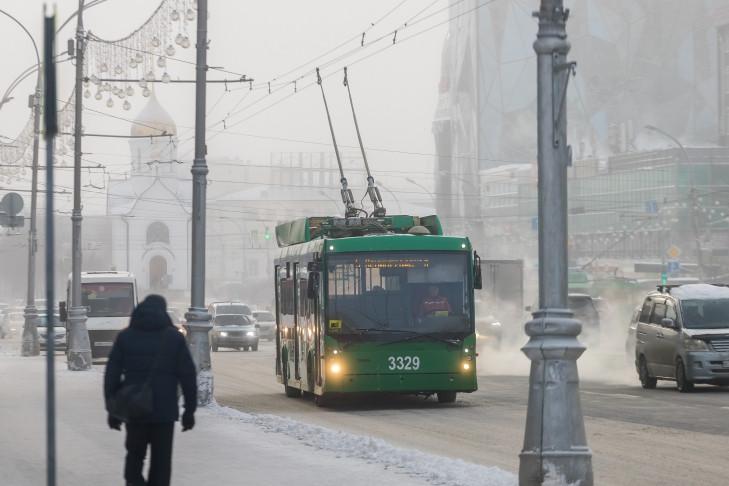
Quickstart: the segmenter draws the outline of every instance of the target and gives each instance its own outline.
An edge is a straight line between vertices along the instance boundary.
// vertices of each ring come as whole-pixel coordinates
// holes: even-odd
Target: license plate
[[[98,347],[109,347],[113,346],[113,343],[111,342],[95,342],[94,345]],[[729,363],[729,361],[726,362]]]
[[[723,363],[723,367],[725,368],[729,368],[729,360],[724,360]]]

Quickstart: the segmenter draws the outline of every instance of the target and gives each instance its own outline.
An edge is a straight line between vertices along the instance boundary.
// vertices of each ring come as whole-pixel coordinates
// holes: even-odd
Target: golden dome
[[[172,118],[169,114],[162,106],[157,99],[154,91],[152,91],[148,102],[131,126],[131,136],[137,137],[165,135],[176,135],[176,126]]]

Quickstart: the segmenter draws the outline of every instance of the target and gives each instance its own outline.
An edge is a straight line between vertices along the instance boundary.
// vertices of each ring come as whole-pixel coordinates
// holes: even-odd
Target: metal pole
[[[54,242],[53,197],[53,150],[54,138],[58,130],[57,120],[56,85],[56,75],[54,59],[55,49],[54,39],[55,13],[50,17],[44,16],[44,67],[46,95],[44,101],[45,107],[44,111],[46,152],[46,253],[45,269],[46,273],[46,299],[49,304],[53,302],[54,296],[54,266],[55,262],[53,240]],[[53,312],[52,305],[48,305],[46,310],[48,347],[46,359],[47,367],[47,381],[46,385],[47,399],[46,407],[47,423],[47,486],[56,486],[56,453],[55,374],[53,329],[52,322]]]
[[[211,367],[209,338],[208,334],[212,326],[210,322],[211,317],[204,305],[205,283],[205,234],[206,212],[206,177],[208,170],[206,163],[205,119],[206,99],[206,76],[207,66],[206,62],[207,40],[207,0],[199,0],[198,5],[197,36],[195,145],[195,156],[191,170],[193,186],[191,280],[191,306],[185,316],[187,321],[185,327],[188,332],[189,348],[197,369],[198,405],[203,406],[213,403],[213,375]]]
[[[76,36],[75,120],[74,135],[74,206],[72,214],[72,277],[71,300],[69,304],[68,319],[70,330],[68,334],[68,354],[67,365],[69,370],[86,370],[91,369],[91,353],[89,336],[86,326],[86,308],[82,306],[81,295],[81,269],[82,265],[81,238],[82,219],[81,208],[82,107],[82,100],[84,51],[86,46],[83,25],[83,18],[84,0],[79,0]]]
[[[41,102],[42,74],[39,59],[37,83],[33,99],[34,133],[32,172],[30,220],[30,226],[28,238],[28,261],[27,284],[27,304],[24,311],[25,322],[22,337],[21,352],[22,356],[36,356],[40,354],[39,338],[36,325],[37,311],[35,304],[35,282],[37,242],[37,224],[36,220],[38,165],[40,122],[41,111],[40,106]],[[47,302],[48,307],[53,308],[52,302]],[[47,340],[50,335],[46,334]],[[53,327],[49,325],[47,329]]]
[[[570,161],[570,150],[566,142],[566,86],[574,64],[565,61],[571,45],[566,40],[565,24],[570,11],[563,9],[562,0],[542,0],[539,12],[533,14],[539,18],[539,30],[533,46],[537,55],[538,121],[539,308],[525,327],[529,340],[522,350],[531,361],[530,380],[524,446],[520,456],[519,485],[564,484],[577,484],[588,486],[593,484],[591,452],[587,446],[578,388],[579,381],[576,361],[586,348],[575,339],[581,330],[581,324],[567,308],[567,167]]]

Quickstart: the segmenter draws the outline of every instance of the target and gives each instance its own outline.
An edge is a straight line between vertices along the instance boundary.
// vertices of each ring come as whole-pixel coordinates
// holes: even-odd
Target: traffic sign
[[[667,273],[672,274],[680,273],[680,262],[676,261],[670,261],[668,262],[667,263]]]
[[[676,260],[681,253],[681,250],[675,245],[673,245],[667,250],[667,254],[672,258]]]
[[[649,201],[645,201],[645,207],[646,213],[653,214],[658,213],[658,204],[657,200],[647,200]]]
[[[21,196],[16,193],[12,192],[5,195],[0,202],[0,210],[5,213],[11,216],[15,216],[22,210],[23,206],[23,200]]]

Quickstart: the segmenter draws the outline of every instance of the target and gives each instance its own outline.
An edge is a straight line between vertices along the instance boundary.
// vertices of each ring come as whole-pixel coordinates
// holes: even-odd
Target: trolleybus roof
[[[337,238],[389,233],[400,234],[406,234],[413,228],[418,226],[425,227],[431,235],[442,235],[443,233],[441,225],[437,216],[433,215],[421,217],[405,215],[393,215],[389,216],[364,218],[320,217],[309,217],[296,220],[276,226],[276,239],[279,247],[285,247],[310,241],[319,238]]]

